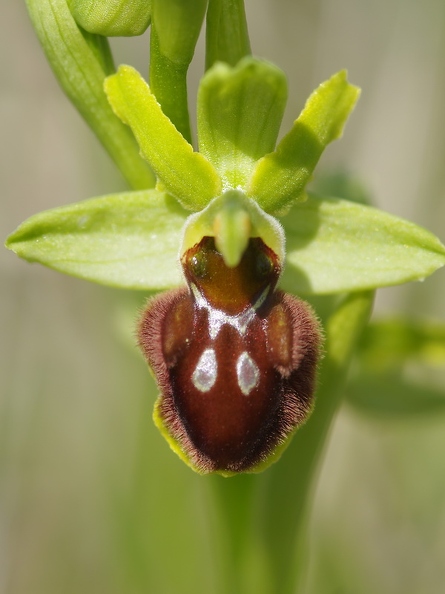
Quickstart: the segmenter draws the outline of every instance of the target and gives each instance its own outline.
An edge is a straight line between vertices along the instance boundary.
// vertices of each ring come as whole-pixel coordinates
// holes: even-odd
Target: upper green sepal
[[[287,98],[287,84],[285,74],[273,64],[247,56],[233,68],[223,63],[216,63],[204,76],[201,81],[198,94],[198,127],[199,149],[213,164],[222,178],[224,188],[244,188],[247,184],[256,161],[274,149]]]
[[[77,23],[87,31],[107,37],[112,36],[133,36],[142,35],[149,25],[151,16],[151,0],[68,0],[69,7]]]
[[[340,136],[347,119],[355,105],[360,93],[359,89],[348,82],[346,71],[341,71],[319,86],[309,98],[302,112],[295,122],[291,130],[280,142],[275,151],[264,156],[256,165],[247,188],[247,194],[256,200],[266,212],[277,213],[285,211],[294,201],[302,198],[305,187],[326,145]]]

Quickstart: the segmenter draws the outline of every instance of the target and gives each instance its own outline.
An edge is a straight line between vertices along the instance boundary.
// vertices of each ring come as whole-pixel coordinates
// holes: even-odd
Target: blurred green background
[[[21,261],[5,249],[0,251],[0,592],[6,594],[143,594],[181,594],[201,592],[227,594],[218,576],[223,570],[218,528],[206,478],[198,477],[172,454],[150,420],[156,388],[134,345],[132,319],[145,297],[93,285]],[[348,170],[365,184],[379,207],[422,224],[445,240],[445,1],[436,0],[246,0],[253,52],[278,64],[289,75],[290,95],[284,128],[297,116],[311,90],[337,70],[347,67],[351,81],[362,87],[362,98],[347,127],[345,137],[326,151],[318,171]],[[310,562],[306,593],[440,594],[445,580],[445,413],[404,419],[367,418],[345,405],[335,421],[316,494],[310,521]],[[25,218],[41,210],[122,189],[123,183],[95,138],[58,88],[33,32],[22,0],[2,0],[0,47],[1,193],[0,236],[4,238]],[[379,291],[374,316],[396,315],[445,321],[445,275],[442,270],[425,282]],[[148,36],[112,42],[117,63],[127,62],[147,72]],[[192,99],[203,67],[202,42],[190,74]],[[433,386],[445,392],[443,369],[421,370]]]

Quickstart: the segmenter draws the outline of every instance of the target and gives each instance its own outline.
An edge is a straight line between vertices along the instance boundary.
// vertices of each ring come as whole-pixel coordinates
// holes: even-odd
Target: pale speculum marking
[[[244,336],[250,323],[255,319],[258,310],[264,302],[270,290],[269,284],[254,304],[241,313],[236,315],[231,315],[221,310],[214,308],[201,294],[195,284],[191,283],[190,285],[197,304],[199,308],[207,309],[209,318],[208,324],[209,330],[209,336],[212,341],[217,337],[223,325],[227,324],[231,326],[242,336]]]
[[[217,377],[217,363],[215,349],[205,349],[201,355],[192,376],[192,382],[197,389],[202,392],[208,392],[215,384]]]
[[[258,366],[245,350],[238,358],[236,365],[237,378],[239,387],[244,395],[248,396],[253,389],[258,385],[260,378],[260,372]]]

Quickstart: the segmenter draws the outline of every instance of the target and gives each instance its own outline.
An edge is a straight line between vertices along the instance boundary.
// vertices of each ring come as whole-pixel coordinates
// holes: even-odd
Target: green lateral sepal
[[[31,262],[38,262],[61,272],[106,285],[127,289],[162,290],[177,286],[183,281],[178,262],[178,248],[181,239],[182,229],[188,213],[170,195],[154,190],[122,193],[87,200],[36,214],[24,222],[7,239],[6,246],[19,256]]]
[[[374,208],[345,200],[311,195],[305,202],[296,204],[286,216],[281,219],[285,232],[287,244],[286,267],[280,282],[285,291],[298,294],[323,294],[367,290],[423,279],[445,264],[445,248],[436,236],[415,224]]]

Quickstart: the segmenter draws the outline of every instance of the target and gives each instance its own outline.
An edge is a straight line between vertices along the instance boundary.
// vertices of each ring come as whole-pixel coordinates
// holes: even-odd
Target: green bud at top
[[[72,14],[79,25],[87,31],[105,36],[132,36],[141,35],[147,28],[150,23],[151,15],[151,0],[69,0],[69,4]]]
[[[155,29],[160,53],[163,57],[178,65],[188,65],[193,57],[195,47],[202,25],[207,5],[207,0],[153,0],[153,25]]]

